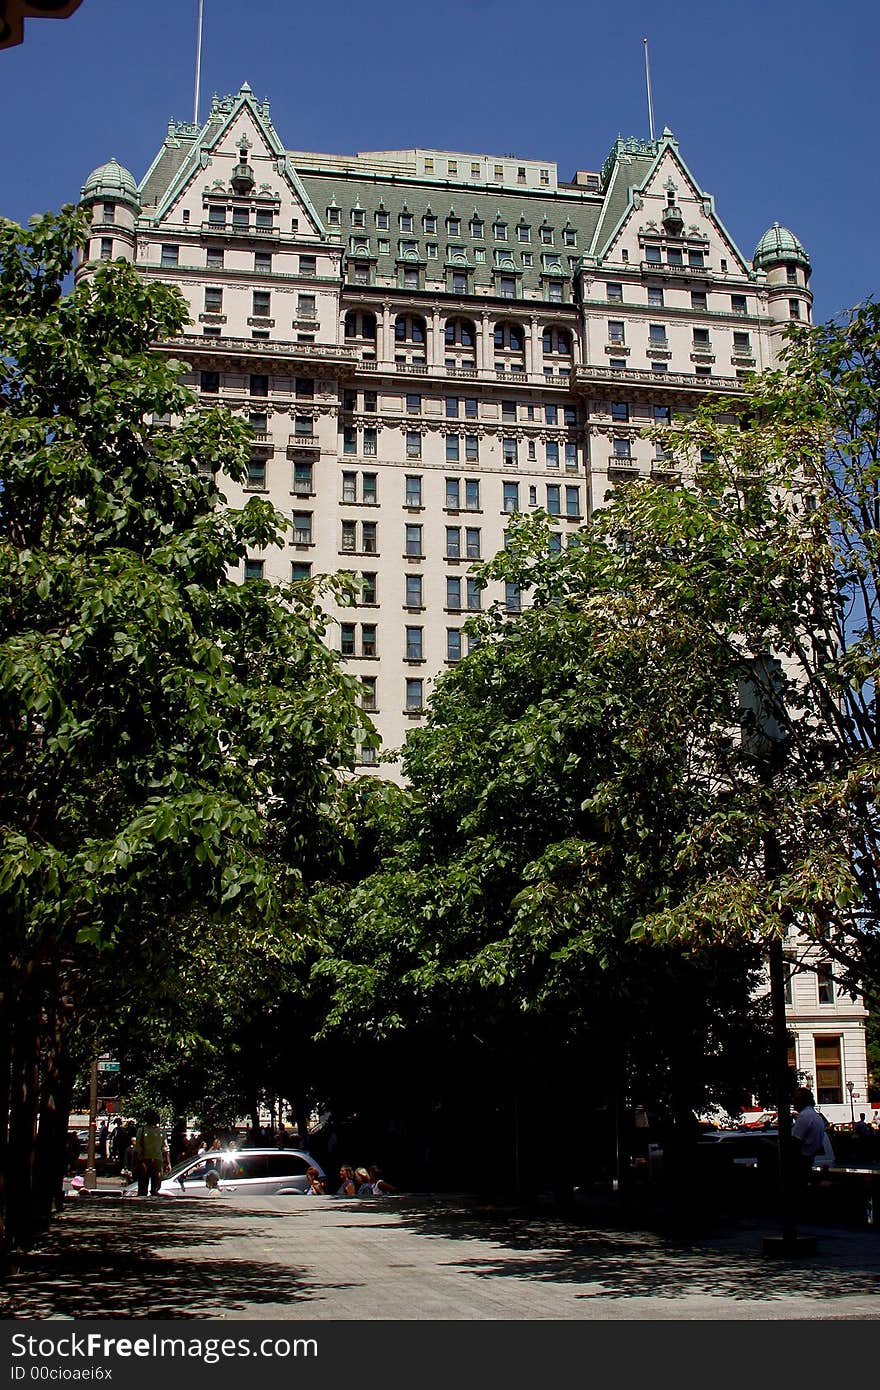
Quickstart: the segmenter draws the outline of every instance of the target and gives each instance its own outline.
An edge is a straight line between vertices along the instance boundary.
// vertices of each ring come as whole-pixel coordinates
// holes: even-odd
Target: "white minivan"
[[[308,1189],[307,1169],[315,1168],[322,1179],[325,1175],[321,1167],[308,1153],[294,1149],[245,1148],[240,1150],[212,1151],[181,1161],[163,1179],[158,1195],[204,1197],[216,1192],[240,1195],[304,1195]],[[137,1196],[138,1182],[133,1182],[124,1187],[123,1196]]]

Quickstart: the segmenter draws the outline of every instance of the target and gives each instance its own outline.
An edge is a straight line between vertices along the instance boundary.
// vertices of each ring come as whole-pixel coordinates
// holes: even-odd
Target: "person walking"
[[[825,1153],[826,1135],[826,1126],[824,1118],[816,1111],[812,1092],[806,1088],[800,1088],[795,1092],[794,1103],[798,1113],[792,1129],[792,1138],[797,1144],[797,1155],[800,1183],[805,1184],[813,1166],[816,1156]]]
[[[154,1110],[145,1111],[144,1118],[145,1122],[138,1131],[135,1143],[135,1152],[138,1165],[138,1196],[147,1196],[148,1186],[151,1195],[157,1195],[160,1189],[163,1175],[171,1169],[170,1156],[167,1142],[159,1126],[159,1114]]]

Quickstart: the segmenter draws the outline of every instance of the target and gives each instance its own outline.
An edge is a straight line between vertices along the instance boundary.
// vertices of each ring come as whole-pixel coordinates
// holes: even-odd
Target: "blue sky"
[[[739,4],[631,1],[624,7],[582,0],[419,0],[307,5],[288,0],[205,0],[202,96],[236,90],[245,78],[271,104],[276,127],[287,147],[337,152],[421,145],[555,160],[564,179],[577,168],[598,169],[617,134],[647,136],[642,36],[650,36],[656,126],[670,125],[694,174],[716,198],[719,213],[747,256],[772,220],[793,228],[812,254],[816,318],[824,318],[874,293],[878,282],[876,245],[880,208],[877,147],[877,70],[880,53],[880,7],[875,0],[740,0]],[[75,199],[89,169],[114,154],[140,180],[163,137],[169,118],[192,118],[197,0],[86,0],[69,21],[30,21],[23,46],[0,54],[0,118],[7,140],[0,213],[18,220]]]

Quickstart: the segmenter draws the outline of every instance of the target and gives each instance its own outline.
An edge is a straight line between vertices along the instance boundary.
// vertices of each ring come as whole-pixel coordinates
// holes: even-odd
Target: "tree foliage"
[[[0,905],[4,918],[2,972],[5,1017],[17,1019],[4,1041],[3,1074],[12,1086],[0,1105],[11,1212],[24,1231],[37,1207],[45,1212],[47,1187],[29,1141],[38,1110],[45,1143],[61,1123],[74,1017],[81,1029],[95,1000],[94,981],[123,994],[168,973],[167,942],[193,910],[269,920],[342,852],[347,811],[342,774],[353,768],[358,742],[375,738],[355,700],[355,684],[322,642],[326,624],[318,587],[230,582],[248,550],[282,543],[286,522],[275,509],[256,497],[238,512],[226,506],[219,482],[246,475],[249,432],[228,410],[202,410],[180,380],[180,365],[155,352],[155,342],[175,337],[188,318],[183,299],[121,262],[108,264],[66,294],[63,285],[86,227],[81,215],[67,207],[24,228],[0,223],[0,719]]]

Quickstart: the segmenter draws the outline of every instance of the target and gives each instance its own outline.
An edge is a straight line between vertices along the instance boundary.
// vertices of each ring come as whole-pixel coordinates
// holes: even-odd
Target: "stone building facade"
[[[468,569],[501,549],[510,512],[542,506],[553,519],[562,547],[619,479],[676,475],[676,464],[641,431],[706,395],[736,393],[745,377],[776,362],[781,333],[790,320],[811,318],[810,259],[796,237],[775,223],[749,260],[739,251],[668,129],[654,142],[618,139],[601,168],[561,180],[553,161],[412,148],[341,156],[286,150],[268,109],[246,84],[234,95],[214,100],[204,126],[173,122],[141,184],[114,160],[92,172],[82,191],[93,223],[80,274],[102,259],[124,256],[148,275],[178,287],[190,304],[192,325],[174,347],[202,401],[223,403],[249,420],[255,435],[249,482],[232,503],[263,494],[292,521],[286,547],[249,556],[244,575],[289,581],[345,568],[362,579],[357,606],[334,612],[338,646],[363,685],[363,701],[390,751],[421,721],[431,682],[468,652],[467,614],[496,598],[516,612],[519,593],[479,593]],[[836,1027],[856,1030],[862,1042],[846,1046],[846,1074],[865,1095],[863,1012],[855,1005],[851,1023],[835,1008]]]

